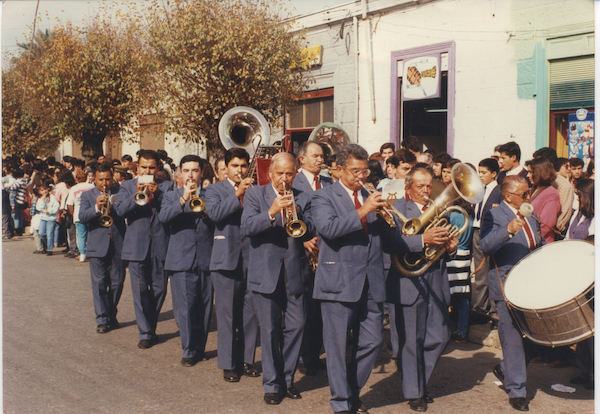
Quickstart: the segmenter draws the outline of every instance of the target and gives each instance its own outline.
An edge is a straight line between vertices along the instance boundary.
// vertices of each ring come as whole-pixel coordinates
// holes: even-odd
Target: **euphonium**
[[[286,189],[286,184],[284,184],[285,195],[291,195],[292,205],[286,209],[286,224],[285,228],[287,233],[290,237],[296,238],[300,238],[306,234],[307,228],[306,224],[298,218],[298,214],[296,205],[293,193],[291,189],[291,184],[289,190]]]
[[[108,227],[112,226],[113,222],[113,218],[109,215],[110,201],[109,196],[106,185],[102,193],[106,198],[102,205],[100,209],[101,214],[99,220],[100,225],[104,227]]]
[[[411,219],[404,223],[402,231],[403,235],[408,236],[416,235],[426,226],[425,231],[431,228],[443,228],[447,230],[449,239],[453,237],[459,237],[468,228],[469,220],[468,214],[462,207],[450,205],[458,198],[462,198],[470,203],[475,204],[483,200],[485,189],[477,173],[465,164],[459,163],[453,166],[451,175],[452,183],[437,197],[420,217]],[[409,255],[405,254],[401,259],[396,255],[392,255],[392,261],[397,270],[407,277],[415,277],[421,275],[447,251],[443,245],[429,245],[425,249],[421,257],[414,261],[409,261]],[[452,226],[444,216],[453,211],[460,212],[464,217],[464,224],[460,229],[456,226]]]
[[[394,217],[395,215],[403,224],[407,222],[407,218],[398,211],[393,205],[396,200],[396,193],[390,193],[387,199],[383,200],[387,204],[377,211],[376,211],[379,216],[386,221],[386,222],[390,227],[395,228],[396,224]],[[365,184],[360,182],[363,187],[369,194],[373,194],[376,190],[373,185],[369,183]]]
[[[196,213],[199,213],[205,210],[205,202],[202,198],[197,195],[197,185],[195,182],[191,184],[190,191],[190,196],[189,205],[191,210]]]
[[[148,186],[144,185],[142,190],[135,193],[134,198],[134,203],[140,206],[145,206],[148,202],[148,194],[147,187]]]

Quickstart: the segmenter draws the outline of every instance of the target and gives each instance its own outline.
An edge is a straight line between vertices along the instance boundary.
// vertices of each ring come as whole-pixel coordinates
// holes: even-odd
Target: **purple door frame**
[[[453,154],[454,142],[454,130],[453,125],[455,105],[455,52],[456,46],[454,41],[450,41],[408,49],[393,51],[391,55],[391,112],[390,141],[399,149],[399,112],[400,102],[398,72],[398,61],[407,60],[428,54],[435,53],[448,53],[448,62],[447,121],[447,146],[446,151],[451,155]]]

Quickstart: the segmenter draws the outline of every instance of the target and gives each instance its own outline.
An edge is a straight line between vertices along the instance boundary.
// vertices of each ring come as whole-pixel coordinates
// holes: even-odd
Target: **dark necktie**
[[[358,199],[357,191],[355,191],[353,192],[355,208],[358,210],[361,206],[361,204]],[[367,218],[365,215],[365,217],[361,219],[362,224],[366,235],[368,236],[368,225]]]
[[[315,190],[317,190],[321,189],[320,181],[319,178],[319,174],[315,174]]]
[[[483,199],[481,202],[477,204],[477,213],[476,220],[480,221],[481,219],[481,215],[483,207]],[[484,188],[484,195],[485,193],[486,188],[487,190],[487,185],[485,185]]]
[[[523,227],[525,231],[528,241],[529,245],[529,249],[532,250],[535,246],[535,240],[532,233],[530,228],[529,227],[529,223],[525,220],[520,212],[517,213],[517,214],[519,218],[524,219],[525,223]]]
[[[239,197],[242,207],[243,207],[243,199],[244,195],[243,194]],[[239,187],[239,183],[236,183],[234,186],[236,190],[236,192]]]

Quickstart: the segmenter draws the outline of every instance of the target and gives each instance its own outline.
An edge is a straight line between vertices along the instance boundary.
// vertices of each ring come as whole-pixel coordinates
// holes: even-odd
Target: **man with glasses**
[[[503,200],[498,207],[487,212],[484,217],[481,229],[481,248],[484,253],[490,255],[490,269],[488,277],[490,299],[495,301],[499,319],[498,329],[503,353],[503,360],[493,368],[493,372],[509,392],[509,403],[512,408],[521,411],[528,411],[528,403],[526,397],[526,370],[527,362],[521,334],[515,323],[512,319],[502,293],[502,287],[513,266],[533,250],[545,244],[545,240],[540,236],[541,230],[539,223],[532,217],[524,219],[519,210],[521,206],[529,197],[529,187],[525,178],[518,176],[507,176],[501,186]]]
[[[378,191],[370,195],[362,186],[370,171],[367,167],[368,153],[357,144],[350,144],[340,149],[337,155],[337,168],[341,175],[340,179],[332,185],[314,193],[312,199],[312,217],[319,236],[319,265],[316,273],[313,297],[321,301],[324,343],[327,356],[327,368],[331,394],[330,405],[335,413],[368,412],[359,399],[360,391],[368,379],[383,340],[383,303],[385,299],[385,276],[383,266],[382,247],[392,245],[382,241],[383,234],[391,240],[392,230],[382,221],[378,220],[374,211],[385,204]],[[349,364],[345,358],[349,339],[352,351]]]

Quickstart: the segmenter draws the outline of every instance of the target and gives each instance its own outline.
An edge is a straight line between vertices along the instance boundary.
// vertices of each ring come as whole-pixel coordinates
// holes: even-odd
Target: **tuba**
[[[286,208],[286,227],[285,225],[286,232],[289,236],[295,238],[299,238],[305,235],[307,230],[307,226],[303,221],[299,220],[298,216],[297,207],[295,202],[293,193],[290,185],[290,189],[285,189],[285,184],[284,182],[285,195],[292,195],[292,205],[288,208]]]
[[[483,200],[485,189],[476,171],[465,164],[459,163],[454,165],[451,174],[452,183],[437,197],[420,217],[407,220],[403,226],[402,233],[406,236],[416,235],[426,226],[425,230],[436,227],[448,229],[449,237],[459,237],[467,230],[469,223],[469,216],[462,207],[450,205],[460,197],[473,205]],[[405,254],[401,259],[398,255],[392,255],[392,261],[397,270],[405,276],[414,277],[421,275],[446,252],[446,247],[438,245],[428,245],[420,257],[414,261],[409,260],[409,254]],[[449,220],[443,217],[453,211],[456,211],[464,215],[464,225],[460,228],[450,225]]]
[[[245,149],[254,161],[256,150],[263,139],[268,142],[270,135],[270,129],[266,120],[262,114],[255,109],[243,106],[239,106],[228,110],[223,116],[219,123],[219,136],[223,145],[226,150],[236,147]],[[256,138],[259,138],[259,143],[255,145]]]
[[[99,222],[102,227],[108,227],[112,226],[113,222],[113,218],[109,215],[110,201],[110,196],[106,186],[105,187],[102,193],[106,198],[100,210],[100,214]]]

